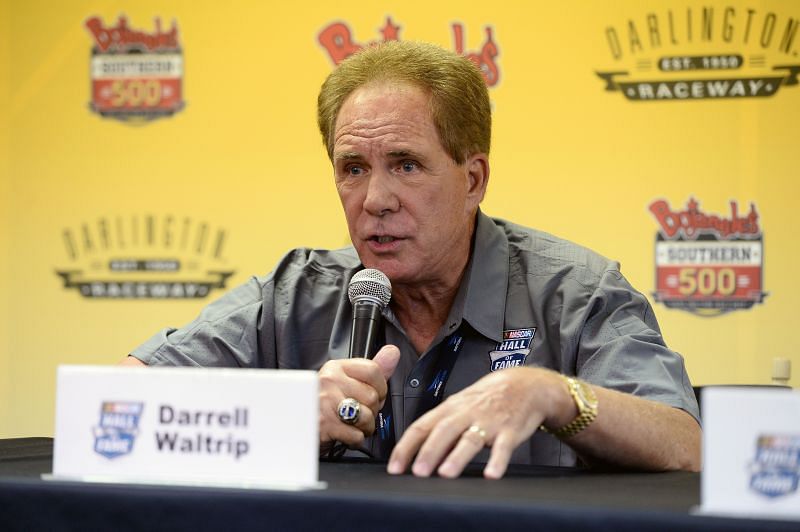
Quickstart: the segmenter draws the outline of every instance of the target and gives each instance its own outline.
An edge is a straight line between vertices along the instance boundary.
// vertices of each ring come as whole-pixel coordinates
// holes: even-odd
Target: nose
[[[393,177],[386,172],[377,171],[373,171],[369,178],[367,189],[367,193],[364,202],[364,208],[370,215],[381,216],[398,210],[400,206],[400,202],[394,190]]]

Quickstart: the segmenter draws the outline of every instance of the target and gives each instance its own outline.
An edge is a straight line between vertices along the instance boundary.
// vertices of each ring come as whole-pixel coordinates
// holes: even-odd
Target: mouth
[[[404,238],[390,235],[372,235],[366,239],[369,247],[375,252],[390,252],[396,250]]]

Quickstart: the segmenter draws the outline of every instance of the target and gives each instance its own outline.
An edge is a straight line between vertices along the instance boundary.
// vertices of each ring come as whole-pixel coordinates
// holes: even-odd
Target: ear
[[[467,196],[468,204],[476,209],[484,198],[489,178],[490,168],[487,154],[479,153],[468,157],[464,165],[467,173]]]

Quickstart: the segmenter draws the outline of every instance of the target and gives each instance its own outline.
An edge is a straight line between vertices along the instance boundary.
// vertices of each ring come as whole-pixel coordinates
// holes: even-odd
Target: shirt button
[[[418,379],[414,378],[410,380],[409,384],[412,388],[416,388],[420,385],[420,381]]]

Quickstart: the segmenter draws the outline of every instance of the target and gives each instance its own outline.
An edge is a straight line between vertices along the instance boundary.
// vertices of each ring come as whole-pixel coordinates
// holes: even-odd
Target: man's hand
[[[480,450],[491,447],[490,458],[484,470],[484,477],[496,479],[504,475],[513,450],[532,435],[542,425],[554,430],[563,427],[578,415],[578,410],[562,377],[550,370],[524,367],[507,369],[487,375],[447,400],[415,421],[396,444],[387,468],[390,474],[402,474],[413,461],[412,472],[418,476],[429,476],[435,472],[444,477],[457,477]],[[699,471],[701,464],[701,430],[696,420],[683,410],[598,386],[591,386],[599,400],[598,416],[589,427],[566,441],[583,459],[648,470],[684,470]]]
[[[486,478],[500,478],[504,474],[513,450],[544,423],[558,424],[560,420],[550,420],[555,416],[562,418],[577,414],[577,408],[565,402],[565,393],[559,393],[558,388],[564,386],[560,377],[552,371],[535,368],[514,368],[492,373],[482,378],[471,386],[452,396],[436,408],[428,412],[409,426],[395,447],[388,465],[388,473],[399,474],[405,471],[416,454],[411,471],[418,476],[429,476],[435,471],[443,477],[457,477],[474,456],[486,446],[491,447],[491,457],[484,471]]]
[[[371,435],[375,429],[375,417],[384,404],[388,390],[387,381],[396,368],[400,355],[398,348],[392,345],[386,345],[371,359],[352,359],[332,360],[323,365],[319,372],[320,400],[320,451],[324,452],[335,440],[351,446],[357,446],[363,443],[365,437]],[[348,425],[342,422],[338,415],[338,404],[347,397],[357,400],[361,405],[358,421],[355,425]]]

